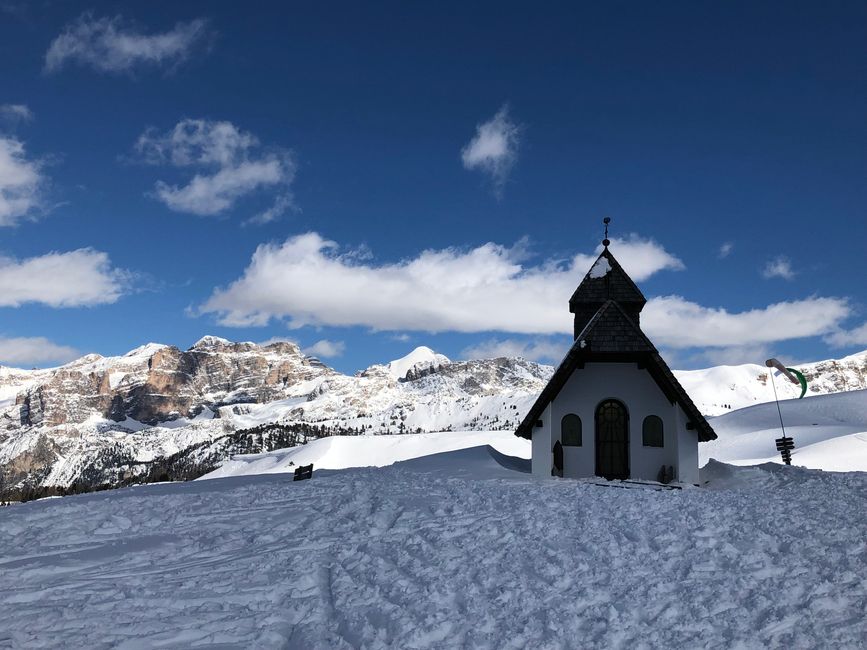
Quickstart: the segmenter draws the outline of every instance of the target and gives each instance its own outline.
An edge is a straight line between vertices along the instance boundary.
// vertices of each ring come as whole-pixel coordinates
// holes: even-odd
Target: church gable
[[[576,340],[548,383],[516,431],[516,435],[531,439],[533,427],[549,403],[555,399],[574,372],[589,362],[632,362],[648,372],[670,402],[680,404],[701,442],[716,439],[715,433],[649,340],[614,301],[607,301],[593,317]]]
[[[516,435],[530,439],[535,426],[545,408],[555,399],[575,370],[590,362],[630,362],[647,371],[671,403],[680,405],[689,420],[687,428],[695,430],[699,441],[714,440],[716,434],[675,377],[652,343],[639,327],[638,315],[647,301],[607,248],[607,238],[605,248],[570,300],[570,309],[575,315],[575,341],[550,380],[516,431]]]

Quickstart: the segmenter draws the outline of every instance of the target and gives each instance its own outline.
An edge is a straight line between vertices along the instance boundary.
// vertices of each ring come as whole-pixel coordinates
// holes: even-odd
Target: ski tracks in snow
[[[4,615],[0,647],[177,648],[450,648],[859,647],[867,633],[867,552],[863,506],[867,497],[867,478],[862,474],[827,474],[784,468],[774,470],[734,469],[721,489],[671,491],[609,490],[570,480],[535,480],[528,477],[474,479],[451,473],[419,471],[397,465],[390,468],[347,470],[295,484],[282,475],[156,486],[32,503],[0,510],[0,601]],[[738,471],[751,479],[737,484]]]

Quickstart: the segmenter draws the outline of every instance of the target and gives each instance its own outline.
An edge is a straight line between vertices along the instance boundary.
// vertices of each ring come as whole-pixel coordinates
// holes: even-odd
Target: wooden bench
[[[313,468],[313,464],[297,467],[294,471],[294,476],[293,481],[307,480],[312,478]]]

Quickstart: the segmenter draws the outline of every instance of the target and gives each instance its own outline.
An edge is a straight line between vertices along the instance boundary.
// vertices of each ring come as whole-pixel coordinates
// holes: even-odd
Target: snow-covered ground
[[[482,445],[399,463],[388,467],[317,472],[312,481],[294,483],[282,474],[148,486],[35,502],[0,509],[0,647],[127,648],[530,648],[694,647],[721,648],[858,648],[867,636],[867,527],[863,506],[867,499],[867,474],[830,473],[771,465],[747,468],[712,463],[704,470],[705,487],[679,490],[614,489],[580,481],[533,478],[519,470],[526,464]]]
[[[293,472],[297,466],[313,463],[317,469],[342,469],[356,467],[383,466],[432,454],[481,445],[490,445],[506,455],[530,459],[530,443],[508,431],[460,431],[456,432],[379,436],[335,436],[314,441],[302,446],[260,454],[236,456],[203,479],[271,473]],[[781,401],[781,407],[787,434],[794,438],[796,447],[793,453],[793,464],[828,471],[867,471],[867,390]],[[752,465],[767,462],[782,463],[773,441],[781,435],[776,404],[758,404],[710,420],[719,437],[717,441],[699,444],[700,465],[704,465],[711,459],[738,465]]]
[[[456,432],[378,436],[335,436],[312,441],[304,445],[260,454],[238,455],[200,480],[233,476],[293,472],[297,466],[312,464],[318,469],[343,469],[357,467],[382,467],[398,462],[435,454],[482,445],[489,445],[501,453],[523,459],[531,459],[531,446],[528,440],[517,437],[510,431],[462,431]]]
[[[714,457],[702,470],[703,487],[679,490],[613,489],[590,480],[534,479],[527,473],[530,444],[509,431],[470,431],[429,434],[322,438],[300,447],[234,458],[201,482],[156,485],[0,507],[0,648],[178,648],[182,647],[397,648],[819,647],[858,648],[867,636],[867,473],[847,470],[867,468],[867,390],[780,402],[784,420],[797,445],[793,463],[835,472],[781,466],[772,441],[779,436],[777,406],[764,403],[711,419],[721,439],[699,445],[702,463]],[[294,484],[287,473],[311,461],[318,468],[313,480]]]
[[[787,436],[792,437],[796,446],[791,458],[794,465],[830,471],[867,471],[867,389],[827,395],[812,396],[779,402]],[[718,435],[718,440],[699,445],[700,464],[711,458],[733,464],[748,465],[770,461],[781,462],[779,453],[775,449],[774,440],[782,435],[780,427],[780,415],[774,402],[744,408],[709,420]]]

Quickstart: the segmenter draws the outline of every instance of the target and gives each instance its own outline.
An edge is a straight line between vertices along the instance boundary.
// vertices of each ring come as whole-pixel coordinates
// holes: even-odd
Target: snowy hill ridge
[[[400,359],[372,366],[351,377],[335,371],[287,341],[262,345],[205,335],[186,351],[156,343],[149,343],[121,356],[108,357],[92,354],[54,369],[26,370],[0,367],[0,492],[27,484],[37,486],[116,485],[147,473],[168,459],[184,467],[183,476],[194,475],[196,465],[210,466],[240,452],[262,452],[329,434],[390,434],[426,431],[513,429],[539,394],[554,369],[520,358],[455,361],[422,346]],[[714,415],[774,399],[765,366],[746,365],[675,372],[703,413]],[[799,366],[810,382],[811,395],[867,388],[867,352],[840,359]],[[776,381],[781,397],[796,397],[796,387]]]
[[[773,401],[774,393],[769,377],[769,367],[756,364],[745,364],[734,366],[719,366],[706,369],[673,372],[704,415],[713,416],[756,404]],[[808,391],[806,396],[830,394],[867,388],[867,350],[846,357],[805,364],[793,365],[803,373],[808,383]],[[775,375],[776,390],[780,399],[797,398],[800,394],[800,387],[792,384],[783,378]]]

